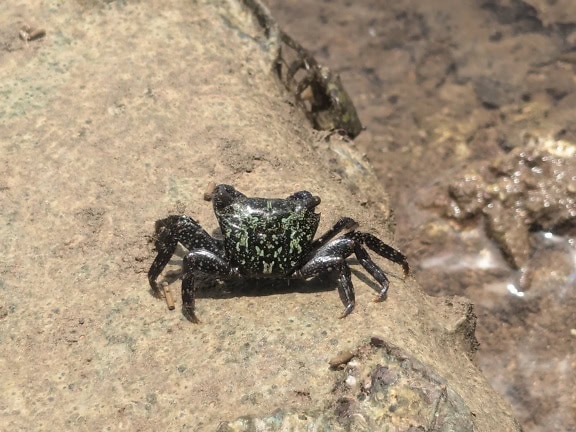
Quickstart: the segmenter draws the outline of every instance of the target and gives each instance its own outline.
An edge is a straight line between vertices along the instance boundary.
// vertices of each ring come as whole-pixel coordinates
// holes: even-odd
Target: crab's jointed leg
[[[345,234],[345,237],[354,240],[359,245],[363,244],[379,255],[389,260],[402,266],[404,272],[404,276],[408,276],[410,271],[408,262],[406,256],[397,250],[388,245],[375,236],[369,233],[356,231],[353,231]],[[369,268],[362,264],[367,271],[370,272]],[[358,260],[362,263],[362,259],[357,255]],[[372,260],[368,257],[370,261]]]
[[[354,253],[359,262],[378,283],[379,287],[376,301],[385,300],[389,285],[389,280],[385,273],[370,257],[363,245],[367,246],[376,253],[402,266],[406,276],[410,270],[405,256],[393,248],[387,245],[371,234],[362,232],[352,231],[339,238],[328,242],[319,248],[306,263],[292,273],[291,277],[306,279],[333,271],[338,271],[338,288],[340,297],[345,307],[341,319],[353,311],[355,303],[354,289],[350,275],[350,269],[345,259]],[[336,235],[336,231],[342,231],[346,225],[352,219],[342,218],[325,236]]]
[[[230,266],[224,259],[212,252],[205,249],[195,249],[190,252],[184,257],[183,264],[182,291],[182,310],[187,319],[196,323],[199,321],[195,314],[195,290],[194,277],[199,274],[208,274],[212,276],[224,278],[239,277],[238,269]]]
[[[160,297],[160,291],[157,285],[156,280],[170,260],[176,249],[178,243],[180,243],[189,250],[198,249],[205,249],[219,254],[223,248],[222,242],[210,236],[192,217],[173,215],[156,222],[156,240],[155,244],[158,253],[148,273],[148,277],[151,288],[156,295]]]
[[[354,219],[347,217],[342,217],[335,223],[333,227],[324,234],[317,239],[313,241],[311,245],[311,249],[314,250],[318,249],[326,244],[326,243],[345,230],[350,230],[355,228],[359,225]]]
[[[344,238],[339,238],[331,241],[316,251],[312,257],[290,276],[294,278],[301,279],[306,279],[310,278],[334,271],[338,271],[338,291],[345,308],[341,318],[345,317],[353,311],[355,304],[355,295],[349,266],[345,259],[354,252],[354,241]]]

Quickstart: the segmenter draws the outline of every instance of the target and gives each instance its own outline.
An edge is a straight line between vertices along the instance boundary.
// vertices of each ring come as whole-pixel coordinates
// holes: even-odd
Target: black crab
[[[177,244],[181,243],[188,251],[183,260],[182,283],[182,307],[184,315],[192,322],[198,322],[195,312],[195,276],[206,274],[222,279],[242,278],[307,279],[334,271],[338,274],[338,291],[345,308],[341,318],[345,317],[354,310],[355,298],[350,269],[346,259],[353,254],[366,271],[378,282],[376,302],[386,299],[389,281],[385,273],[370,257],[364,245],[381,256],[402,266],[405,277],[409,272],[409,266],[405,256],[370,233],[356,231],[357,223],[349,217],[342,217],[325,234],[314,240],[321,216],[315,210],[321,200],[307,191],[299,191],[284,199],[250,198],[236,190],[233,186],[221,184],[215,187],[212,196],[214,212],[221,228],[223,239],[211,237],[192,217],[174,214],[156,222],[156,248],[158,253],[148,272],[149,283],[154,293],[160,296],[160,290],[156,281],[176,250]]]
[[[278,61],[277,73],[288,89],[294,93],[297,102],[304,110],[309,120],[315,129],[336,132],[353,139],[361,133],[364,129],[358,115],[355,107],[339,76],[326,66],[320,65],[312,54],[293,39],[286,33],[281,31],[281,40],[296,53],[297,59],[288,64],[281,56]],[[302,79],[297,80],[296,76],[300,71],[304,72]],[[288,69],[282,74],[284,64]]]

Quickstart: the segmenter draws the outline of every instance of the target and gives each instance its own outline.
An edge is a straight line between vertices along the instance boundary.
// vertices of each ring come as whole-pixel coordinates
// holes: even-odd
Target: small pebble
[[[335,368],[341,365],[348,363],[355,355],[355,353],[351,351],[347,350],[340,353],[328,361],[331,368]]]

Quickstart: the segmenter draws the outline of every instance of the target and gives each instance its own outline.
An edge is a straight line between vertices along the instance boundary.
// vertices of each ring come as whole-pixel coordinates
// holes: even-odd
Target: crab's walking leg
[[[335,226],[317,241],[322,240],[327,242],[316,251],[309,260],[293,273],[292,277],[305,279],[325,273],[333,270],[338,271],[339,289],[340,298],[346,307],[341,318],[347,316],[354,308],[355,301],[353,287],[350,275],[350,269],[345,260],[354,253],[360,263],[366,270],[379,284],[378,295],[376,301],[384,300],[388,291],[389,281],[385,273],[370,257],[363,245],[367,246],[376,253],[402,266],[405,274],[409,273],[409,267],[405,256],[393,248],[387,245],[371,234],[367,233],[352,231],[337,239],[328,242],[329,237],[334,236],[345,228],[351,228],[354,221],[349,218],[342,218]]]
[[[350,269],[345,259],[354,252],[354,241],[343,237],[332,241],[328,243],[317,251],[312,258],[292,274],[292,278],[306,279],[333,271],[338,271],[338,291],[345,308],[341,318],[344,318],[352,312],[355,306],[355,296],[352,282]]]
[[[282,41],[288,46],[296,52],[298,59],[293,62],[288,68],[286,76],[287,84],[292,85],[295,76],[299,69],[303,69],[307,70],[312,67],[316,67],[318,64],[314,57],[304,48],[297,42],[284,32],[281,32],[280,36]],[[302,88],[300,91],[304,89]]]
[[[345,305],[345,309],[340,318],[344,318],[352,312],[355,306],[355,295],[354,291],[351,277],[351,273],[349,265],[345,261],[336,269],[339,273],[338,278],[339,288],[338,290],[341,301]]]
[[[156,295],[161,296],[157,285],[156,280],[170,260],[176,249],[178,241],[189,250],[193,249],[204,248],[216,252],[221,249],[219,241],[213,238],[191,217],[185,216],[172,215],[156,222],[156,248],[158,253],[148,272],[148,277],[151,288]]]
[[[216,277],[227,278],[239,276],[238,269],[229,266],[225,260],[214,253],[205,249],[197,249],[191,251],[184,257],[183,264],[182,291],[182,310],[187,319],[195,323],[200,322],[195,314],[195,290],[194,277],[199,274],[208,274]]]
[[[298,53],[301,57],[308,56],[309,56],[308,52],[297,42],[285,32],[281,31],[280,35],[282,42],[283,42]]]
[[[158,277],[171,258],[177,246],[178,240],[172,231],[173,231],[172,226],[176,223],[174,216],[169,216],[171,217],[156,222],[156,240],[155,244],[157,252],[157,255],[150,268],[148,274],[149,283],[155,295],[159,297],[160,295],[160,291],[156,281]]]
[[[347,217],[342,217],[335,223],[333,227],[324,234],[317,239],[312,242],[311,246],[312,250],[318,249],[325,245],[326,243],[345,230],[350,230],[355,228],[359,225],[354,219]]]
[[[359,262],[378,283],[380,285],[380,289],[378,290],[378,294],[374,301],[378,302],[382,301],[386,298],[389,285],[389,280],[384,271],[373,262],[366,250],[358,243],[356,243],[354,249],[355,254]]]
[[[409,275],[409,265],[406,256],[397,250],[386,244],[372,234],[363,232],[353,231],[344,235],[344,237],[354,240],[358,244],[363,244],[379,255],[389,260],[402,266],[405,276]],[[357,256],[359,261],[362,262],[361,256]],[[371,271],[368,267],[364,266],[369,273]]]
[[[405,276],[409,274],[409,267],[406,257],[398,251],[386,244],[376,237],[368,233],[354,231],[346,234],[344,237],[353,240],[355,244],[354,249],[355,255],[359,262],[374,279],[379,283],[380,287],[375,301],[382,301],[386,298],[389,286],[389,280],[385,273],[371,258],[364,247],[362,245],[364,244],[381,256],[401,265],[403,268]]]

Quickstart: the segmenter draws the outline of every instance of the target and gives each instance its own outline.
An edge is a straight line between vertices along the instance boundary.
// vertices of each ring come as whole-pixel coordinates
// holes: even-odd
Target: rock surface
[[[247,9],[234,1],[155,1],[142,3],[85,1],[50,4],[29,0],[8,7],[0,18],[0,92],[5,99],[0,111],[0,146],[1,152],[0,299],[0,428],[8,430],[215,430],[221,422],[247,415],[266,416],[280,408],[294,411],[335,409],[337,374],[328,364],[339,352],[364,348],[374,337],[402,350],[439,376],[471,415],[474,431],[514,431],[520,428],[469,358],[471,314],[466,306],[426,297],[412,280],[402,281],[400,269],[381,261],[391,278],[391,292],[386,303],[371,303],[370,279],[354,268],[358,307],[350,317],[338,321],[341,305],[333,286],[313,283],[277,290],[257,286],[214,289],[200,295],[196,306],[203,323],[195,326],[150,295],[145,274],[154,256],[150,239],[155,220],[184,209],[210,231],[217,227],[210,206],[201,199],[209,181],[230,183],[252,195],[281,196],[306,188],[322,197],[323,231],[341,215],[355,217],[367,229],[391,243],[385,193],[377,185],[359,190],[333,161],[339,144],[316,143],[300,112],[294,110],[270,71],[276,48]],[[23,40],[18,35],[24,25],[46,31],[42,38]]]

